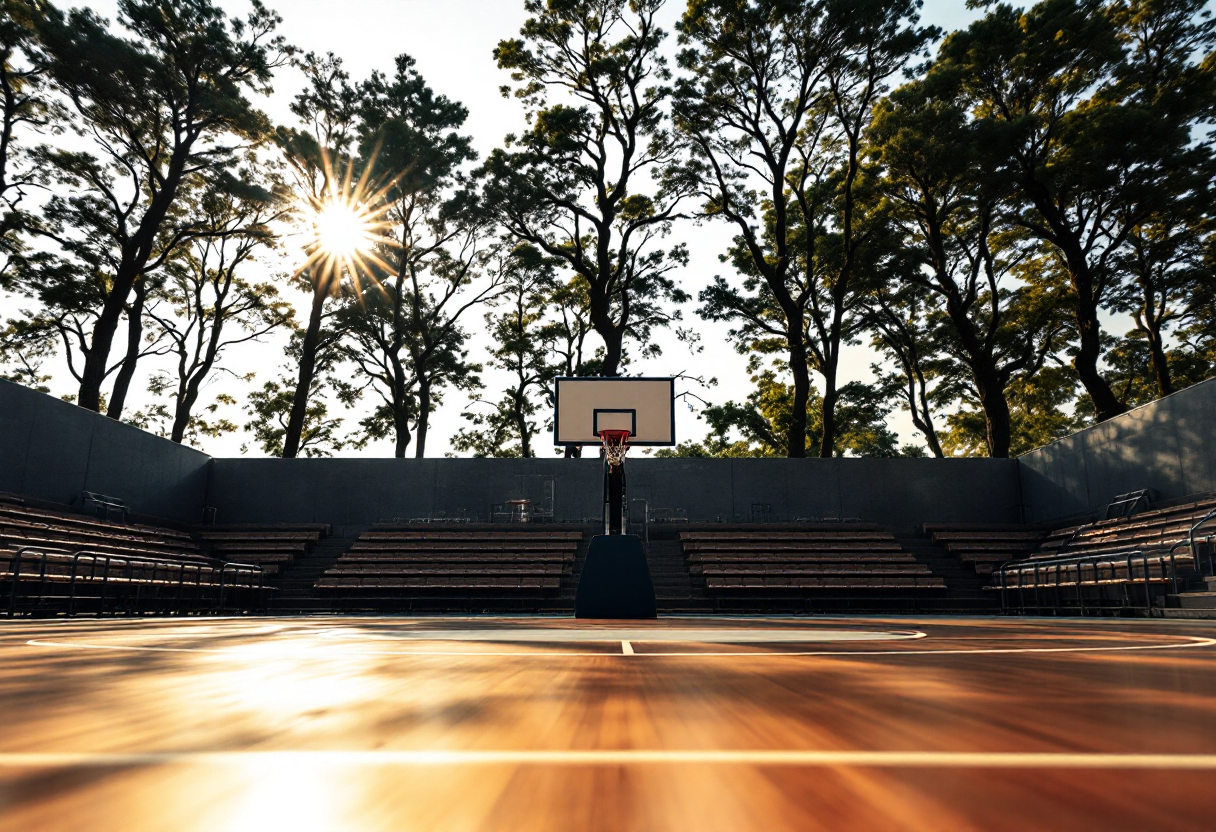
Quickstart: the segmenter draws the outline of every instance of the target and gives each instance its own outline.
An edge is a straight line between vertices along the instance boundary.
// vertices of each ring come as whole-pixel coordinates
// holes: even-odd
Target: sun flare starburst
[[[392,224],[390,215],[392,204],[388,195],[394,183],[374,185],[367,171],[355,181],[351,165],[339,174],[327,158],[325,164],[325,183],[317,195],[307,200],[303,217],[307,259],[298,271],[309,275],[317,286],[327,286],[330,293],[337,293],[344,277],[357,284],[364,281],[379,285],[378,275],[392,273],[392,269],[381,257],[382,250],[398,245],[389,234]]]

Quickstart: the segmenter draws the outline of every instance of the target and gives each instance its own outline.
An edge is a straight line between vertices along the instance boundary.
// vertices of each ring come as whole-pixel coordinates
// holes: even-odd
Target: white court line
[[[818,767],[837,766],[893,768],[964,768],[1216,770],[1216,754],[1153,754],[1040,752],[857,751],[781,750],[496,750],[445,751],[406,750],[400,751],[271,751],[107,753],[0,753],[0,768],[92,768],[173,765],[265,766],[309,765],[316,766],[552,765],[557,766],[681,765],[733,765]]]
[[[627,655],[635,655],[635,652],[629,640],[622,640],[621,643],[622,654]]]
[[[917,649],[858,651],[841,650],[827,651],[758,651],[650,652],[628,654],[636,657],[659,658],[763,657],[776,658],[807,656],[823,656],[843,658],[862,658],[878,656],[977,655],[1122,652],[1181,649],[1216,646],[1216,638],[1177,635],[1172,637],[1187,639],[1184,643],[1093,647],[1060,647],[994,648],[922,650]],[[620,657],[626,653],[582,651],[492,651],[358,650],[347,646],[337,653],[338,657],[354,655],[410,656],[419,657],[525,657],[529,658]],[[66,649],[182,653],[205,653],[239,655],[248,652],[248,646],[228,648],[177,648],[124,645],[104,645],[31,639],[25,645]],[[324,658],[332,654],[324,649],[287,647],[277,652],[282,656],[292,655],[309,658]]]

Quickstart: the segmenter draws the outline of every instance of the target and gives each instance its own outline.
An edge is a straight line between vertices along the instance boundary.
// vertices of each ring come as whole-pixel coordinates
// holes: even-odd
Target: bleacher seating
[[[203,550],[215,559],[260,565],[266,575],[277,575],[298,557],[307,553],[313,545],[329,534],[329,524],[283,524],[271,525],[239,524],[201,527],[195,532]]]
[[[1146,550],[1167,549],[1173,545],[1187,539],[1191,527],[1216,507],[1216,496],[1208,495],[1167,506],[1161,506],[1134,514],[1127,518],[1100,520],[1085,525],[1064,527],[1047,536],[1036,554],[1039,558],[1062,555],[1102,554],[1138,549]]]
[[[111,522],[84,515],[31,507],[16,502],[0,501],[0,545],[10,552],[22,547],[41,547],[69,551],[84,549],[98,553],[129,557],[143,557],[170,560],[201,561],[204,556],[188,532],[140,524]]]
[[[500,530],[464,530],[457,528],[419,530],[415,527],[376,526],[361,535],[316,584],[318,589],[337,590],[483,592],[558,590],[562,576],[571,572],[583,533],[576,531],[536,531],[523,524],[517,528]]]
[[[1034,553],[1044,537],[1045,532],[1023,525],[943,523],[925,523],[922,527],[924,534],[948,553],[958,558],[960,562],[973,568],[977,575],[990,575],[998,564],[1027,557]]]
[[[1034,608],[1106,605],[1153,607],[1154,595],[1177,590],[1192,577],[1198,577],[1198,567],[1209,565],[1211,541],[1216,531],[1210,524],[1196,535],[1196,553],[1189,546],[1190,529],[1216,509],[1216,496],[1207,495],[1131,515],[1060,528],[1046,535],[1039,549],[1032,556],[1005,565],[994,580],[992,588],[1018,592],[1019,604],[1025,604],[1025,589],[1051,590],[1055,593],[1035,593]],[[1071,588],[1072,594],[1061,594],[1059,587]]]
[[[703,576],[707,589],[714,592],[765,591],[804,592],[817,589],[840,590],[945,589],[945,582],[903,549],[891,533],[874,524],[850,523],[846,524],[825,524],[793,530],[756,529],[723,531],[693,530],[680,533],[680,540],[692,574]]]
[[[260,599],[262,576],[259,569],[235,568],[205,554],[187,531],[137,523],[118,523],[87,515],[27,504],[20,498],[5,495],[0,497],[0,599],[12,615],[24,601],[29,608],[73,612],[80,606],[103,609],[102,599],[127,611],[153,610],[162,612],[217,609],[226,592],[257,589]]]

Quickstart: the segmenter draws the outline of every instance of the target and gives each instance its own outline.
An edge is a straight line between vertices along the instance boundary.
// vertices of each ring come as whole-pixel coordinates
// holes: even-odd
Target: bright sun
[[[314,221],[317,246],[329,256],[342,259],[350,258],[368,249],[374,241],[373,229],[367,219],[349,205],[339,202],[331,202],[323,207],[315,216]]]
[[[347,280],[357,288],[364,283],[377,284],[377,274],[393,273],[393,268],[380,257],[383,251],[398,244],[388,233],[392,226],[390,215],[393,203],[389,196],[396,180],[374,188],[370,178],[371,165],[356,182],[350,166],[343,172],[334,170],[327,156],[325,162],[325,183],[322,190],[306,201],[301,217],[307,239],[305,247],[306,259],[296,274],[308,274],[318,287],[335,294]]]

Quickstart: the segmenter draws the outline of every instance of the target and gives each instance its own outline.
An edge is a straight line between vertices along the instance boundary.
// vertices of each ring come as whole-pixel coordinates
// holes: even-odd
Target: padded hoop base
[[[641,539],[634,535],[598,535],[591,539],[585,564],[581,574],[575,601],[575,617],[607,619],[650,619],[658,617],[654,590]]]

